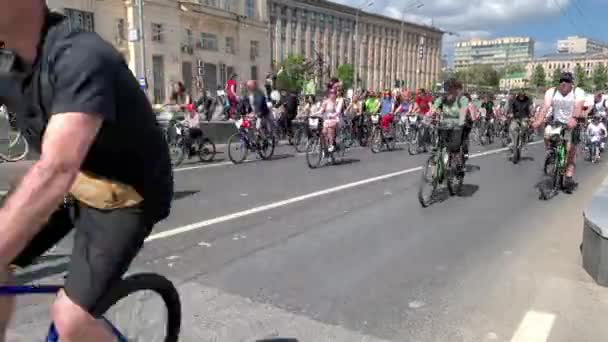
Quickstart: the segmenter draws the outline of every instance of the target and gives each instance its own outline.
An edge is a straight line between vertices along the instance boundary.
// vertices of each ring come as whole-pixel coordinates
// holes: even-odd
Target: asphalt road
[[[508,163],[505,152],[494,147],[471,149],[480,154],[471,159],[463,196],[450,198],[423,210],[416,199],[420,167],[427,156],[409,156],[405,150],[373,154],[367,149],[351,150],[346,164],[309,171],[304,158],[281,146],[274,161],[254,161],[233,167],[222,161],[214,165],[187,165],[176,171],[176,199],[171,217],[157,227],[130,272],[158,271],[178,284],[184,306],[183,341],[249,341],[268,336],[296,337],[301,341],[514,341],[608,341],[608,291],[599,287],[583,271],[578,250],[582,234],[582,210],[607,171],[606,164],[592,165],[579,160],[579,189],[572,195],[562,194],[548,202],[539,201],[536,186],[541,180],[542,145],[533,145],[519,165]],[[21,300],[12,335],[29,340],[42,337],[50,298],[34,297]],[[68,262],[69,238],[38,265],[19,274],[20,281],[51,282],[60,280]]]

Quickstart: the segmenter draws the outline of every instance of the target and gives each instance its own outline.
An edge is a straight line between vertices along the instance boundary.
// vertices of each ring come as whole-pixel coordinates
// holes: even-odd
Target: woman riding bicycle
[[[340,114],[342,110],[341,104],[337,99],[337,94],[335,90],[330,90],[327,98],[323,102],[321,106],[319,114],[323,117],[323,135],[327,142],[329,152],[333,152],[335,148],[335,142],[336,134],[340,119]]]
[[[469,106],[469,100],[462,94],[463,90],[462,83],[455,79],[449,79],[444,85],[445,95],[436,99],[433,105],[432,112],[441,115],[439,126],[439,135],[441,140],[446,143],[450,152],[462,151],[464,157],[469,152],[465,142],[468,140],[468,131],[464,129],[465,122],[467,118],[471,117]],[[460,166],[464,167],[464,163]]]

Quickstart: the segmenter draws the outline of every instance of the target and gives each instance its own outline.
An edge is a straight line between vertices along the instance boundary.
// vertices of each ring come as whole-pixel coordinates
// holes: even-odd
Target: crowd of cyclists
[[[460,151],[463,160],[457,173],[459,178],[463,176],[471,142],[486,145],[498,140],[510,151],[510,159],[517,163],[527,142],[531,141],[537,132],[544,136],[548,156],[545,162],[545,170],[549,176],[552,171],[550,155],[553,133],[557,133],[557,128],[564,128],[559,133],[564,140],[567,151],[563,179],[560,183],[564,191],[571,192],[577,185],[574,179],[576,147],[580,145],[592,163],[598,162],[605,145],[607,103],[602,92],[590,95],[574,85],[572,73],[564,72],[558,86],[547,89],[543,102],[535,105],[533,97],[524,90],[516,90],[499,98],[493,93],[475,94],[466,93],[460,80],[450,79],[445,82],[442,91],[433,92],[422,89],[415,91],[407,89],[388,89],[384,91],[359,90],[345,89],[339,79],[331,79],[320,96],[309,91],[301,93],[276,90],[267,84],[262,90],[255,81],[247,81],[246,96],[236,96],[236,82],[227,85],[229,111],[235,121],[245,117],[256,118],[256,127],[262,136],[272,137],[272,143],[284,137],[301,152],[308,150],[306,144],[313,128],[308,123],[309,118],[318,118],[322,120],[320,131],[327,153],[349,148],[356,142],[361,146],[371,145],[375,153],[374,144],[385,142],[390,150],[390,143],[407,143],[410,154],[436,151],[440,145],[446,145],[450,151]],[[200,134],[199,119],[187,119],[183,122],[194,128],[193,139]],[[382,142],[376,141],[376,130],[381,130]]]

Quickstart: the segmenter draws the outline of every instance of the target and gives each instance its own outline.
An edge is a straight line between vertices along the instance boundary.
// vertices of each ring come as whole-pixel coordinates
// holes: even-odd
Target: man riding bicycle
[[[463,94],[463,86],[461,82],[455,79],[449,79],[444,85],[445,95],[436,99],[432,107],[432,113],[441,114],[439,125],[439,134],[440,138],[447,142],[448,149],[452,152],[461,151],[463,155],[467,154],[465,141],[469,138],[465,134],[464,126],[467,117],[471,115],[469,108],[469,101]],[[463,161],[461,173],[464,174],[464,159]]]
[[[66,284],[53,303],[52,316],[62,341],[108,342],[117,340],[106,324],[99,319],[99,300],[122,277],[156,223],[168,216],[173,193],[173,179],[168,147],[150,104],[121,54],[96,34],[79,30],[65,16],[49,13],[44,0],[0,0],[3,18],[0,22],[0,40],[6,44],[0,51],[0,101],[17,114],[17,124],[32,148],[41,153],[40,158],[30,169],[8,198],[0,211],[0,277],[4,284],[9,282],[11,265],[27,266],[75,228],[74,244]],[[0,340],[5,340],[4,332],[10,319],[14,304],[12,298],[4,297],[0,299]],[[68,191],[76,202],[68,206],[62,205]]]
[[[510,108],[508,111],[508,116],[512,119],[509,128],[511,139],[510,149],[513,152],[514,145],[517,140],[519,134],[528,130],[529,120],[532,115],[532,109],[533,103],[531,99],[527,96],[523,90],[520,90],[515,98],[510,103]],[[522,141],[522,145],[527,142]]]
[[[572,73],[568,72],[563,72],[559,81],[559,86],[551,88],[546,91],[543,109],[532,126],[536,129],[542,125],[551,108],[554,122],[554,124],[566,126],[566,132],[564,136],[567,143],[567,153],[568,151],[566,173],[565,190],[571,193],[578,184],[574,181],[576,153],[576,146],[580,140],[580,134],[578,127],[577,119],[584,118],[583,108],[585,103],[585,93],[583,89],[573,86],[574,80]],[[552,122],[547,127],[547,131],[551,132]],[[549,137],[545,135],[545,139],[551,138]]]

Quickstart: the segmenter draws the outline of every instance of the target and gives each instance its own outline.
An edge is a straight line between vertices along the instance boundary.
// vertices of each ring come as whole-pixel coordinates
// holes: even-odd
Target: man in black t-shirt
[[[508,110],[513,119],[511,122],[510,127],[511,144],[512,146],[516,140],[517,142],[517,136],[521,130],[521,132],[527,132],[529,125],[529,120],[532,114],[532,107],[533,103],[531,99],[522,91],[521,91],[509,102],[510,106]],[[524,140],[523,143],[527,143]]]
[[[156,223],[168,216],[173,193],[173,178],[167,145],[148,100],[120,54],[96,34],[73,29],[65,17],[49,13],[43,0],[0,0],[2,19],[0,23],[0,40],[6,44],[0,52],[0,100],[16,113],[17,124],[34,150],[41,152],[40,158],[27,173],[0,210],[0,283],[8,281],[10,265],[26,266],[75,228],[74,245],[65,288],[58,295],[52,308],[52,316],[62,341],[116,341],[111,331],[100,319],[99,299],[121,278]],[[0,303],[0,323],[9,322],[11,306],[9,298],[3,297]],[[66,209],[62,205],[64,197],[68,192],[76,198],[75,204]],[[0,326],[1,341],[5,326]]]

